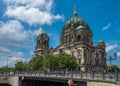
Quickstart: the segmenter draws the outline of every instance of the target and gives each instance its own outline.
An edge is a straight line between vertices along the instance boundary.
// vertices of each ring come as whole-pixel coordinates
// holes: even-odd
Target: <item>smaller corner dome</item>
[[[99,43],[104,43],[104,41],[103,40],[99,40],[98,44]]]
[[[86,28],[82,25],[79,25],[76,29],[77,30],[84,29]]]
[[[42,35],[48,36],[46,32],[42,30],[41,30],[38,36],[39,37],[40,36],[44,36]]]

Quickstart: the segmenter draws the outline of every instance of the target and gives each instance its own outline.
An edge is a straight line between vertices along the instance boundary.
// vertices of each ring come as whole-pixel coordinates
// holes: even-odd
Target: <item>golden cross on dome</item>
[[[77,16],[76,5],[74,5],[74,13],[73,11],[74,16]]]

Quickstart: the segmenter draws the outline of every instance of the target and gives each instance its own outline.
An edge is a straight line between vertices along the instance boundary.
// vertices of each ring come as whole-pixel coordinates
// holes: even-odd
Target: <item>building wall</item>
[[[83,44],[79,42],[80,43],[74,44],[67,44],[65,45],[63,44],[58,47],[52,50],[54,51],[51,53],[56,54],[57,54],[61,53],[62,50],[62,53],[67,53],[67,54],[71,55],[75,58],[77,63],[79,67],[82,71],[89,71],[91,67],[92,69],[93,67],[93,65],[97,65],[100,67],[101,71],[104,70],[105,70],[106,63],[105,58],[105,50],[101,48],[99,48],[96,46],[90,46],[86,44],[83,43]],[[100,64],[101,66],[99,66]]]

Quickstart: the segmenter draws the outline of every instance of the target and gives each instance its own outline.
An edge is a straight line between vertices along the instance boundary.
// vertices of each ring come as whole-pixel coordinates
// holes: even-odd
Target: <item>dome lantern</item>
[[[105,44],[103,40],[99,40],[98,45],[98,46],[105,47]]]
[[[77,16],[76,6],[74,6],[74,10],[73,15],[76,16]]]

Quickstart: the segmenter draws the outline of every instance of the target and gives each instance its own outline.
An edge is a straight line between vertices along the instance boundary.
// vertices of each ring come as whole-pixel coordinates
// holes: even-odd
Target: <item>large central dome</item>
[[[75,8],[74,10],[73,17],[68,20],[63,27],[63,29],[73,29],[71,28],[78,29],[86,29],[90,30],[89,26],[88,25],[85,21],[84,19],[80,18],[77,14],[77,12]]]
[[[88,25],[85,21],[85,20],[78,16],[76,9],[74,9],[73,16],[72,18],[71,18],[64,24],[61,35],[61,44],[66,44],[74,42],[77,42],[75,43],[79,42],[83,43],[84,42],[89,44],[92,45],[92,32]]]

